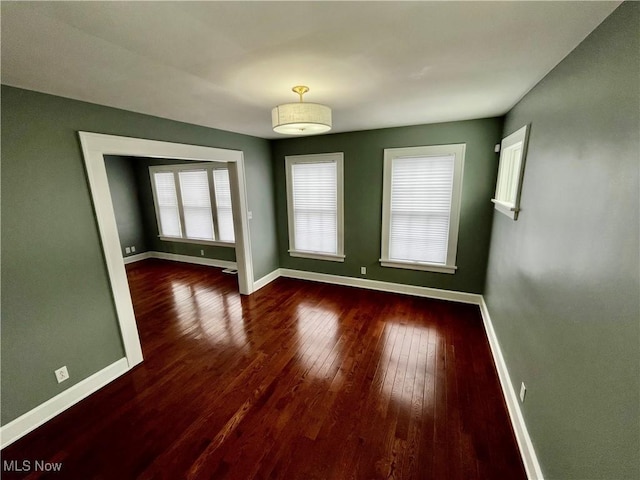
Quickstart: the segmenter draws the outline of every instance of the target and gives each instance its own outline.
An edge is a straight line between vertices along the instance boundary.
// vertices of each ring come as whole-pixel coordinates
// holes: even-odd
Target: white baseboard
[[[236,262],[200,257],[196,257],[171,253],[151,251],[145,253],[149,254],[147,258],[154,258],[186,263],[224,268],[237,269],[237,264]]]
[[[508,411],[525,468],[527,475],[530,480],[543,480],[543,474],[528,432],[520,407],[519,399],[513,387],[509,374],[489,313],[487,306],[483,297],[480,303],[480,310],[493,358],[495,363],[504,397],[507,405]]]
[[[264,276],[258,280],[254,282],[253,288],[253,292],[257,291],[281,276],[280,269],[277,269],[272,272]]]
[[[0,449],[4,448],[35,429],[62,412],[66,410],[120,376],[130,369],[126,358],[123,358],[83,380],[5,425],[0,428]],[[154,258],[215,267],[237,269],[237,263],[228,261],[151,251],[129,256],[124,258],[124,263],[129,264],[149,258]]]
[[[0,428],[0,448],[4,448],[54,417],[77,403],[122,375],[129,370],[127,359],[122,358],[43,403]]]
[[[350,286],[379,291],[405,294],[415,296],[446,300],[479,305],[482,298],[482,295],[433,288],[409,285],[373,280],[312,272],[288,269],[279,269],[279,275],[284,277],[314,281],[339,285]]]
[[[137,254],[128,256],[123,258],[125,264],[128,264],[143,260],[149,258],[151,258],[151,253],[153,252],[145,252]]]

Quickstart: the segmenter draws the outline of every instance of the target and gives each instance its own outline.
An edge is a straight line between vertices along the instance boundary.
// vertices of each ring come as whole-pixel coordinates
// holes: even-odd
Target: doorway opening
[[[105,165],[105,155],[185,160],[200,162],[225,162],[228,167],[232,204],[233,225],[235,233],[235,247],[239,293],[247,295],[253,292],[253,272],[251,256],[244,161],[242,151],[215,148],[85,132],[79,132],[83,154],[111,288],[129,369],[143,361],[142,350],[131,299]]]

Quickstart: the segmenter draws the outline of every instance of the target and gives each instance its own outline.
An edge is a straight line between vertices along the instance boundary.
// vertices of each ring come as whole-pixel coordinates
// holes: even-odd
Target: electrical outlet
[[[202,248],[200,251],[201,256],[204,256],[204,251]]]
[[[54,371],[58,383],[60,383],[68,379],[69,378],[69,374],[66,366],[64,366]]]
[[[131,251],[130,247],[125,247],[125,252],[126,254],[130,254],[131,252]]]
[[[136,252],[136,248],[135,246],[131,246],[131,252],[134,253]]]
[[[521,403],[523,403],[525,398],[526,392],[526,387],[524,383],[522,381],[519,395]]]
[[[367,271],[366,272],[366,268],[367,267],[363,266],[361,268],[361,273],[362,275],[366,275]]]

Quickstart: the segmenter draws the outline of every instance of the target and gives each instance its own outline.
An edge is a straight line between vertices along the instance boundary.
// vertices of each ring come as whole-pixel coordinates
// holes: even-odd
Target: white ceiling
[[[290,89],[299,83],[311,87],[304,100],[332,106],[335,132],[479,118],[504,114],[618,6],[620,2],[134,2],[5,2],[1,3],[2,24],[1,77],[5,84],[196,124],[268,138],[282,137],[271,130],[270,109],[278,104],[298,101]]]

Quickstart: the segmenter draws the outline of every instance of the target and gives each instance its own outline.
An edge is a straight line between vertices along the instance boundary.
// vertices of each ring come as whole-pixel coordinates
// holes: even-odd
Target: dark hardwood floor
[[[474,306],[281,278],[247,298],[237,294],[237,278],[212,268],[146,259],[127,268],[145,359],[138,367],[2,451],[4,460],[62,462],[61,473],[19,475],[3,472],[3,478],[140,479],[410,479],[519,479],[525,476],[478,310]]]

